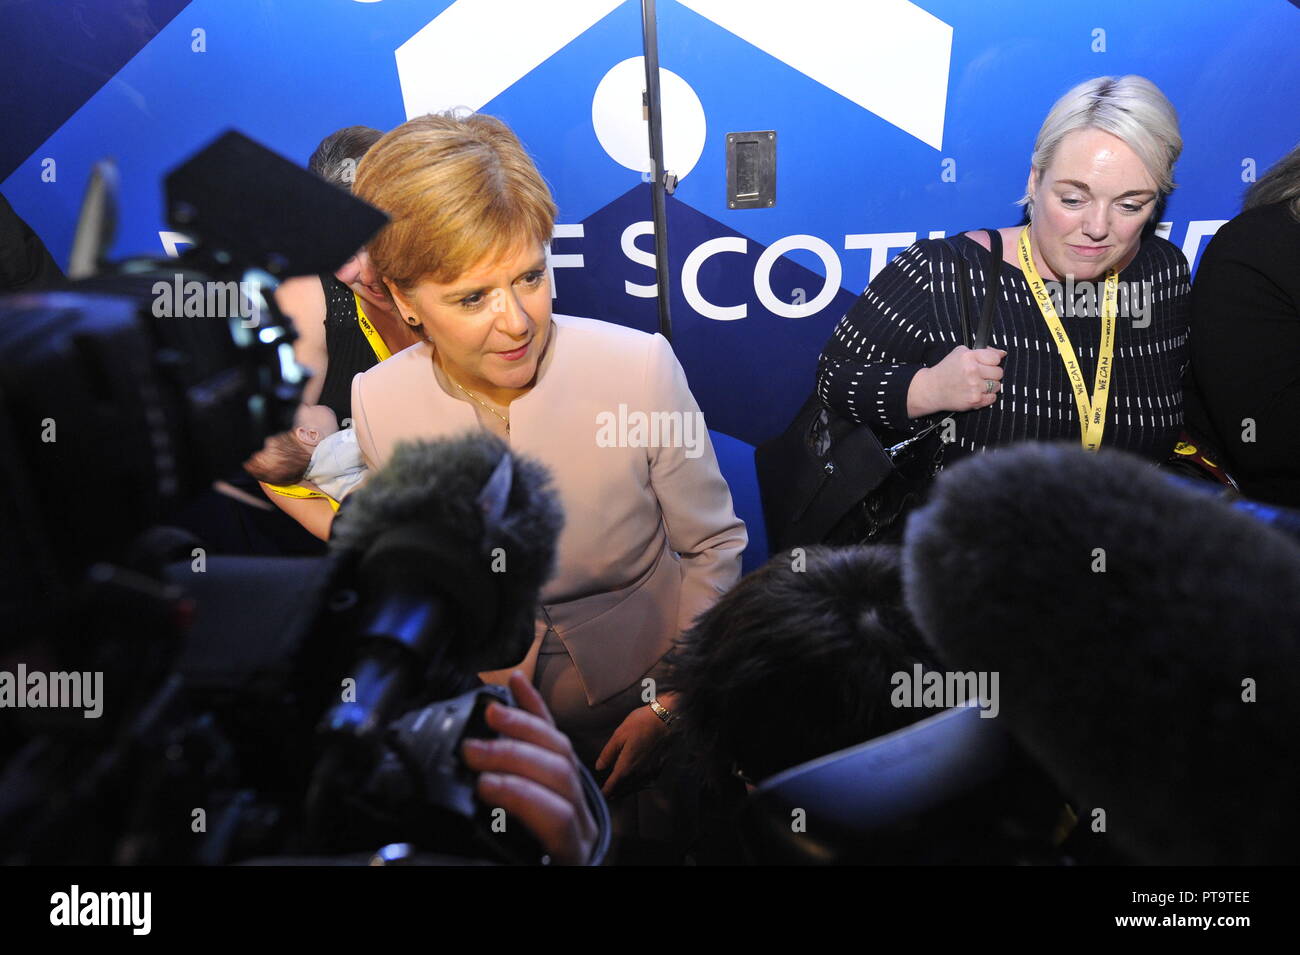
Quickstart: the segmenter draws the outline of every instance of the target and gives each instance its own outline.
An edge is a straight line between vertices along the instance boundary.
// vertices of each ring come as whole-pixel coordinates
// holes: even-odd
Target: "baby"
[[[340,501],[366,478],[367,472],[352,428],[340,429],[334,412],[325,405],[301,405],[294,414],[293,429],[269,436],[262,448],[245,462],[244,469],[257,480],[267,484],[280,486],[309,483],[336,501]]]

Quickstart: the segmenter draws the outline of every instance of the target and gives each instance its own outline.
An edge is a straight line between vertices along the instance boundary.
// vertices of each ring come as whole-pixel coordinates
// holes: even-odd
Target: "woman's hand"
[[[508,685],[519,707],[514,708],[492,703],[486,710],[487,724],[501,735],[495,740],[468,739],[463,746],[465,763],[479,774],[476,792],[485,803],[498,807],[520,820],[557,864],[580,865],[589,860],[599,832],[582,789],[577,760],[568,737],[558,730],[540,694],[520,671],[513,672]]]
[[[1004,373],[1001,363],[1008,352],[990,347],[972,350],[963,345],[959,345],[934,367],[920,369],[912,379],[907,396],[908,417],[915,418],[943,411],[957,412],[978,409],[990,406],[996,401]],[[991,391],[988,384],[991,380],[994,384]]]
[[[614,798],[652,779],[662,766],[662,750],[669,737],[668,727],[647,704],[632,711],[613,733],[598,757],[595,766],[598,772],[613,766],[601,790],[607,798]],[[658,701],[670,710],[670,699],[666,697]]]

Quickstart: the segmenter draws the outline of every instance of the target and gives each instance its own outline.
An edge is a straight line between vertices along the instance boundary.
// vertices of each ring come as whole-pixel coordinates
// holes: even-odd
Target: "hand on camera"
[[[1004,350],[990,347],[974,350],[960,344],[935,366],[921,369],[913,378],[907,396],[908,416],[914,418],[944,411],[956,412],[985,408],[996,402],[1004,373],[1001,363],[1007,354]]]
[[[597,826],[586,801],[577,768],[578,764],[569,739],[557,729],[540,694],[519,670],[511,674],[508,685],[518,705],[515,709],[494,702],[486,710],[487,724],[500,735],[494,740],[467,739],[462,752],[468,768],[480,773],[476,789],[479,799],[493,807],[499,807],[518,820],[536,837],[555,864],[584,864],[590,857],[598,835]]]

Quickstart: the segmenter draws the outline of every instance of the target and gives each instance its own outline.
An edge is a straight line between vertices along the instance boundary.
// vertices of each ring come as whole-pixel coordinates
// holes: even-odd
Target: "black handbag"
[[[871,428],[837,415],[823,404],[815,390],[783,433],[756,448],[755,460],[769,545],[772,552],[821,543],[839,545],[897,540],[901,535],[905,514],[923,500],[935,475],[942,467],[945,446],[943,428],[950,415],[944,415],[904,440],[886,447]],[[987,346],[1002,267],[1002,239],[997,229],[990,229],[991,263],[985,271],[985,293],[978,329],[972,339],[969,321],[971,293],[965,260],[951,240],[947,240],[955,255],[963,340],[974,350]]]

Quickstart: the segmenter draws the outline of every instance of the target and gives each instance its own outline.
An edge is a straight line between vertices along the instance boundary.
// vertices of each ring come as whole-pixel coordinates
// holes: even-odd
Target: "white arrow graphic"
[[[939,150],[942,142],[953,28],[907,0],[802,0],[793,7],[785,0],[677,0],[685,6],[821,84]],[[618,7],[625,0],[565,0],[554,4],[534,0],[458,0],[395,51],[406,117],[458,107],[481,108]]]
[[[536,0],[457,0],[395,51],[406,118],[463,106],[477,111],[622,4],[623,0],[567,0],[551,4]]]
[[[782,0],[678,0],[681,4],[938,150],[942,145],[953,28],[907,0],[801,0],[796,5]]]

